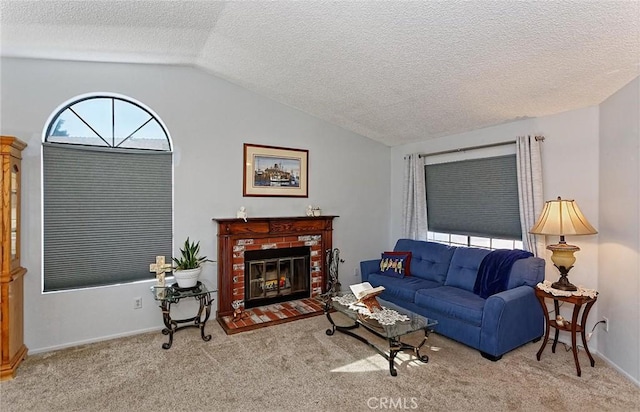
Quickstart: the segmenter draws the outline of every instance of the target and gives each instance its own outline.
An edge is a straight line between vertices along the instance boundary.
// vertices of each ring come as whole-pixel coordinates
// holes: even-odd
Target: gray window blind
[[[521,236],[515,155],[503,156],[429,165],[425,166],[427,193],[427,216],[429,231],[465,235],[520,240]]]
[[[172,157],[170,152],[105,149],[44,143],[43,148],[44,244],[44,291],[51,291],[120,283],[153,278],[154,274],[149,272],[149,264],[155,261],[157,255],[172,256]]]

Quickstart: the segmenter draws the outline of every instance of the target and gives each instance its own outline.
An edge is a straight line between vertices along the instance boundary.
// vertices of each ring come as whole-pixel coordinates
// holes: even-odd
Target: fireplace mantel
[[[313,276],[315,280],[312,284],[312,296],[316,296],[326,290],[325,252],[332,249],[332,222],[336,216],[301,217],[253,217],[246,220],[235,218],[213,218],[218,227],[218,307],[217,316],[219,320],[224,316],[228,316],[233,314],[232,302],[244,299],[244,284],[241,280],[244,269],[244,251],[308,245],[312,250],[312,263],[316,269]]]
[[[320,230],[332,230],[332,220],[338,216],[321,216],[317,217],[269,217],[247,218],[246,222],[242,219],[233,218],[221,219],[214,218],[213,220],[218,222],[218,236],[247,236],[245,235],[267,236],[270,234],[291,234],[312,232],[316,233]]]

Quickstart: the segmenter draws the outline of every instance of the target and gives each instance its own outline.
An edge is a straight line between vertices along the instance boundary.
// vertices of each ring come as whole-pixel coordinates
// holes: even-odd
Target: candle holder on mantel
[[[321,209],[317,206],[315,206],[309,205],[306,210],[306,216],[313,217],[317,217],[321,216]]]
[[[247,220],[248,215],[244,206],[241,206],[239,210],[236,213],[236,217],[239,219],[243,219],[245,223]]]

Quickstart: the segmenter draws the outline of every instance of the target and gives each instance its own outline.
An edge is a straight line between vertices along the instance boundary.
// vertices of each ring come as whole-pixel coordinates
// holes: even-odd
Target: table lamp
[[[580,210],[577,204],[574,200],[565,200],[558,196],[557,200],[546,201],[542,212],[536,223],[531,229],[529,233],[539,235],[555,235],[560,236],[560,243],[547,246],[547,249],[552,251],[552,255],[551,260],[560,272],[561,276],[559,280],[552,284],[552,288],[567,291],[574,291],[578,288],[569,282],[567,275],[575,262],[574,252],[581,250],[576,245],[568,245],[565,241],[565,235],[583,235],[596,234],[597,232],[586,219]]]

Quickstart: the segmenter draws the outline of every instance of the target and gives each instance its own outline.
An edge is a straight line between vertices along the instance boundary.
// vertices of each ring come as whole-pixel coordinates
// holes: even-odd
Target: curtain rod
[[[496,147],[513,144],[517,141],[513,140],[504,142],[489,144],[473,146],[462,148],[448,150],[430,153],[421,153],[418,155],[420,158],[424,157],[444,154],[464,152],[470,150],[474,150],[487,148]],[[546,137],[542,136],[535,136],[535,141],[544,141]]]

